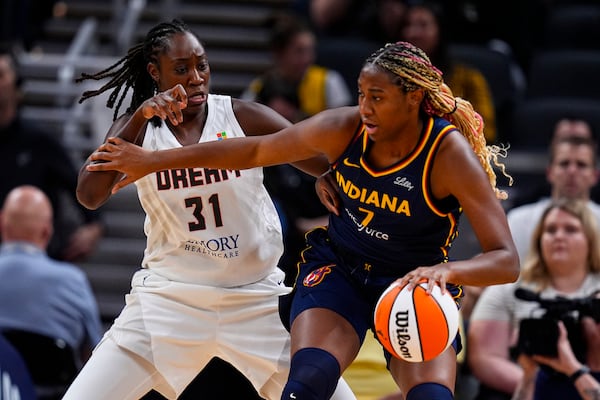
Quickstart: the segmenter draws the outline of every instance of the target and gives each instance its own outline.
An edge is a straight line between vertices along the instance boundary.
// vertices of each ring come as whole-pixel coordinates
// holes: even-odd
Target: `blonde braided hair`
[[[509,186],[513,183],[512,177],[506,173],[505,165],[499,161],[499,157],[507,157],[507,147],[495,145],[487,145],[485,137],[483,133],[484,123],[481,117],[473,108],[470,102],[459,97],[455,97],[450,89],[444,82],[441,71],[431,64],[430,60],[423,50],[407,42],[398,42],[387,44],[375,52],[366,60],[365,64],[373,64],[397,76],[395,83],[407,93],[423,87],[425,95],[422,105],[423,111],[430,116],[438,116],[446,119],[458,129],[468,141],[477,156],[489,179],[491,185],[498,199],[504,199],[508,197],[507,193],[497,188],[497,178],[493,166],[498,167],[509,180]]]

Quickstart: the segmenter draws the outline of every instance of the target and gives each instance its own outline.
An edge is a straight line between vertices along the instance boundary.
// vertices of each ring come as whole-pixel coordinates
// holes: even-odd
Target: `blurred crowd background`
[[[88,88],[73,81],[83,72],[94,72],[113,63],[152,26],[159,21],[180,18],[196,32],[206,47],[212,72],[212,92],[237,97],[246,95],[257,77],[267,77],[288,47],[276,41],[276,19],[284,15],[299,19],[314,36],[307,61],[337,72],[350,92],[348,104],[357,104],[357,76],[364,58],[389,41],[408,40],[423,48],[440,70],[455,93],[470,99],[485,118],[488,143],[508,147],[506,165],[515,182],[499,177],[511,196],[504,204],[506,210],[537,199],[539,186],[544,184],[549,145],[556,123],[563,118],[587,120],[597,141],[600,130],[600,3],[596,0],[456,0],[437,3],[406,0],[3,0],[0,11],[0,41],[11,46],[18,58],[21,96],[19,109],[23,120],[41,127],[64,146],[67,155],[77,168],[95,147],[100,144],[108,128],[112,111],[105,107],[106,98],[79,104],[81,93]],[[102,209],[102,236],[91,253],[75,261],[89,277],[104,325],[109,325],[122,308],[132,273],[139,267],[145,244],[142,213],[133,186],[117,194]],[[312,181],[283,170],[273,170],[267,174],[272,192],[284,213],[301,232],[325,213],[309,198],[289,194],[312,191]],[[474,255],[480,250],[466,223],[453,251],[458,258]],[[291,114],[299,118],[311,113],[302,109],[302,97],[287,87],[272,86],[301,111]],[[60,206],[64,225],[82,224],[73,202],[65,201]],[[298,244],[288,232],[290,246]]]

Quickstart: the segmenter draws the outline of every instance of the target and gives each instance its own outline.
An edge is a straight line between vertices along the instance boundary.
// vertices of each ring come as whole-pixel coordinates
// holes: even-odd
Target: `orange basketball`
[[[401,291],[397,284],[393,284],[383,292],[376,305],[374,316],[374,321],[377,337],[384,347],[395,357],[411,362],[418,362],[431,360],[443,352],[453,341],[458,331],[459,323],[458,309],[453,297],[447,292],[442,296],[440,288],[436,284],[430,296],[426,292],[427,282],[418,284],[412,291],[408,291],[405,286]]]

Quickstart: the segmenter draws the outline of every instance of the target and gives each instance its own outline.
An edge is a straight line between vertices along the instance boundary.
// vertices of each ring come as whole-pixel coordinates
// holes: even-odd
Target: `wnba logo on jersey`
[[[313,287],[321,283],[326,275],[331,272],[331,268],[334,264],[329,265],[321,267],[314,271],[313,271],[304,278],[303,283],[304,287]]]

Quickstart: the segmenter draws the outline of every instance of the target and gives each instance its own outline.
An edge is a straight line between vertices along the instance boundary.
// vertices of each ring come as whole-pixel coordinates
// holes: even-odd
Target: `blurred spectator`
[[[273,17],[270,21],[271,34],[270,45],[273,58],[273,65],[266,73],[252,81],[250,85],[240,97],[245,100],[252,100],[268,105],[292,122],[296,122],[326,109],[348,105],[352,102],[352,98],[342,76],[336,71],[315,64],[316,50],[316,37],[309,27],[300,19],[288,14],[280,14]]]
[[[22,80],[19,74],[18,60],[8,45],[0,45],[0,203],[4,200],[10,190],[20,185],[28,184],[41,188],[50,199],[55,213],[54,236],[48,248],[48,254],[53,258],[70,261],[82,260],[94,251],[103,231],[100,215],[97,211],[90,211],[79,205],[75,198],[75,192],[78,174],[65,148],[55,138],[24,120],[19,113],[22,94],[20,90]],[[65,212],[68,206],[74,207],[79,214],[75,220]],[[73,223],[80,224],[73,227]]]
[[[573,134],[565,135],[562,129],[566,124],[559,121],[557,133],[550,146],[549,164],[546,171],[546,178],[551,187],[549,196],[543,197],[532,203],[522,205],[509,210],[507,215],[508,223],[522,263],[530,250],[533,228],[538,221],[543,211],[551,201],[561,198],[579,199],[587,202],[593,214],[600,224],[600,205],[590,200],[590,190],[598,181],[599,171],[597,167],[597,143],[591,138]]]
[[[432,2],[418,2],[408,8],[407,15],[407,21],[404,30],[404,39],[423,49],[430,58],[432,63],[442,70],[445,81],[456,96],[469,99],[475,110],[482,116],[484,123],[484,133],[488,143],[493,143],[496,139],[496,119],[493,98],[488,84],[482,73],[478,70],[454,59],[449,51],[449,44],[451,40],[449,31],[446,26],[447,18],[440,4]]]
[[[41,334],[53,338],[61,339],[71,347],[80,358],[81,364],[90,356],[92,348],[100,341],[102,330],[98,307],[86,275],[76,266],[69,263],[56,261],[47,256],[46,249],[53,232],[53,210],[48,198],[41,190],[32,186],[19,186],[11,191],[6,198],[3,205],[0,222],[2,241],[0,249],[0,330],[19,330]]]
[[[271,20],[271,48],[273,56],[273,65],[271,69],[253,81],[240,98],[247,100],[253,100],[271,107],[293,123],[326,109],[350,105],[352,98],[343,78],[338,72],[315,64],[316,40],[314,33],[301,19],[289,14],[278,14]],[[305,245],[304,235],[307,230],[327,223],[327,211],[316,196],[313,177],[289,165],[279,165],[264,169],[265,185],[276,205],[282,221],[285,245],[284,254],[280,264],[290,281],[295,273],[295,266],[299,252]]]
[[[319,37],[338,37],[351,36],[355,34],[359,31],[361,16],[364,10],[365,5],[363,0],[292,0],[292,8],[295,13],[309,21],[311,27]]]
[[[407,7],[408,0],[372,0],[370,9],[367,9],[366,14],[362,23],[363,26],[361,36],[375,43],[380,47],[387,43],[403,40],[403,32],[406,22]]]
[[[585,120],[568,116],[558,120],[554,127],[552,134],[551,144],[549,154],[550,159],[553,159],[552,150],[552,142],[562,141],[562,139],[571,136],[589,139],[595,141],[596,136],[590,123]],[[546,180],[538,185],[528,185],[528,187],[521,187],[513,201],[513,208],[526,204],[535,202],[545,197],[550,197],[552,190],[551,183],[548,176]],[[597,185],[592,185],[591,193],[589,196],[597,202],[597,196],[594,189]],[[550,170],[549,166],[547,172]]]
[[[36,47],[44,36],[44,27],[47,20],[52,16],[54,7],[58,0],[3,0],[0,7],[1,12],[0,27],[0,41],[8,41],[16,43],[25,50],[30,51]]]
[[[572,136],[593,139],[594,137],[591,127],[589,123],[583,120],[567,118],[565,118],[558,121],[555,127],[553,136],[553,140],[558,140],[563,138]]]
[[[515,289],[524,288],[534,292],[544,299],[553,299],[559,296],[566,298],[581,298],[592,295],[600,289],[600,254],[599,231],[594,217],[584,201],[563,198],[549,203],[534,224],[531,250],[523,265],[520,281],[513,284],[495,285],[485,288],[476,304],[471,316],[468,334],[468,343],[470,347],[468,358],[471,370],[480,383],[480,391],[476,400],[510,399],[523,375],[523,371],[511,354],[510,349],[517,343],[519,323],[523,319],[538,316],[539,306],[538,302],[516,299]]]

